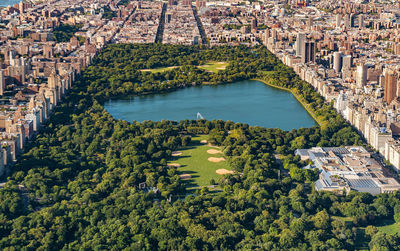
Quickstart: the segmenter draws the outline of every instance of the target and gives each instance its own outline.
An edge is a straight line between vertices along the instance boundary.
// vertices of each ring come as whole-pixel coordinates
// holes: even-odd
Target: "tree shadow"
[[[392,219],[384,219],[386,220],[382,220],[378,222],[375,224],[373,224],[377,227],[383,227],[385,226],[394,224],[396,222]]]
[[[177,160],[186,158],[190,158],[192,156],[173,156],[171,160]]]

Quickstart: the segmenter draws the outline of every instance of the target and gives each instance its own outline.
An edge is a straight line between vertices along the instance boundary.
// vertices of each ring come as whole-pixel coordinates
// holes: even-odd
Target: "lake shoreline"
[[[200,85],[193,88],[179,88],[179,90],[165,93],[141,95],[129,95],[122,98],[110,99],[102,104],[105,110],[117,119],[128,121],[160,121],[164,120],[177,121],[196,119],[196,113],[199,113],[208,120],[219,120],[230,121],[268,128],[279,128],[287,131],[300,128],[309,128],[320,125],[299,100],[296,96],[286,90],[281,93],[282,89],[276,88],[272,86],[265,87],[265,82],[257,79],[249,79],[228,83],[224,83],[212,85]]]
[[[295,93],[290,89],[288,88],[277,86],[267,82],[267,81],[260,79],[250,79],[253,80],[258,81],[263,83],[271,87],[289,92],[292,94],[303,107],[315,121],[320,126],[322,126],[322,124],[317,117],[314,112],[310,110],[307,106],[309,105],[304,101]]]

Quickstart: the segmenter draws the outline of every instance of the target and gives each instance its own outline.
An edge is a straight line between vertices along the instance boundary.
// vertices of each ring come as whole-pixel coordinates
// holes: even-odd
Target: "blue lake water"
[[[185,88],[173,92],[161,94],[128,97],[116,100],[110,100],[104,104],[105,109],[116,118],[131,121],[137,121],[141,122],[147,120],[157,121],[166,120],[174,120],[178,121],[188,119],[196,119],[199,112],[206,120],[218,119],[236,122],[247,123],[252,126],[262,126],[268,128],[280,128],[284,130],[288,130],[306,127],[311,127],[317,124],[313,119],[291,93],[268,86],[261,82],[257,81],[242,81],[223,85],[207,85],[196,87]]]
[[[13,5],[20,2],[22,0],[0,0],[0,6],[6,7],[5,6]]]

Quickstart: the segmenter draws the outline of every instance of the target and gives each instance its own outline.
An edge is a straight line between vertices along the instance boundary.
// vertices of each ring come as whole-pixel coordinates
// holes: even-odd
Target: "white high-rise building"
[[[341,91],[337,98],[335,103],[335,107],[339,113],[343,114],[345,109],[347,108],[347,98],[346,94],[343,93],[343,91]]]
[[[359,17],[359,28],[364,28],[365,24],[364,23],[364,18],[363,14],[360,14]]]
[[[342,15],[338,14],[336,16],[336,27],[340,27],[341,23],[341,16]]]
[[[303,54],[304,49],[305,35],[304,33],[299,33],[297,34],[296,45],[296,56],[302,56]]]
[[[342,52],[334,52],[333,57],[333,66],[334,70],[338,73],[341,71],[342,67]]]

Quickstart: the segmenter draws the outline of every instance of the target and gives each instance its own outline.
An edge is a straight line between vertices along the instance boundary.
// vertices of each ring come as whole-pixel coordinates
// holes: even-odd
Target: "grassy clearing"
[[[227,69],[225,68],[230,64],[227,62],[219,62],[211,61],[209,62],[208,62],[204,65],[197,66],[199,67],[197,68],[203,69],[209,72],[217,73],[219,71]]]
[[[220,177],[216,172],[217,169],[224,169],[231,170],[229,166],[226,161],[215,163],[208,161],[208,157],[224,157],[224,153],[212,154],[207,153],[207,150],[214,149],[219,150],[215,147],[212,147],[206,144],[199,143],[202,140],[207,140],[207,135],[193,137],[190,145],[184,148],[178,150],[183,153],[180,156],[172,157],[169,163],[177,163],[182,166],[178,168],[179,174],[190,174],[192,178],[185,180],[188,187],[209,186],[212,178],[216,180]]]
[[[400,223],[397,223],[392,220],[386,220],[379,222],[379,224],[374,226],[377,226],[378,231],[383,232],[383,233],[392,235],[393,234],[400,233]],[[356,232],[357,230],[357,236],[358,236],[355,242],[355,244],[356,250],[369,250],[369,239],[365,237],[365,227],[357,227]],[[334,216],[331,218],[344,221],[347,225],[351,227],[353,225],[352,218],[353,217],[346,217]]]
[[[216,73],[219,71],[227,69],[225,68],[230,64],[227,62],[220,62],[210,61],[203,65],[198,66],[198,68],[208,71],[209,72]],[[140,71],[144,72],[159,73],[171,70],[181,66],[171,66],[169,67],[162,67],[151,69],[141,69]]]
[[[400,223],[396,223],[396,222],[392,220],[390,221],[386,221],[382,222],[378,227],[377,225],[378,230],[384,233],[389,234],[393,234],[400,233]]]
[[[140,71],[146,72],[157,73],[163,72],[174,69],[175,68],[180,67],[178,66],[172,66],[168,67],[162,67],[151,69],[141,69]]]

